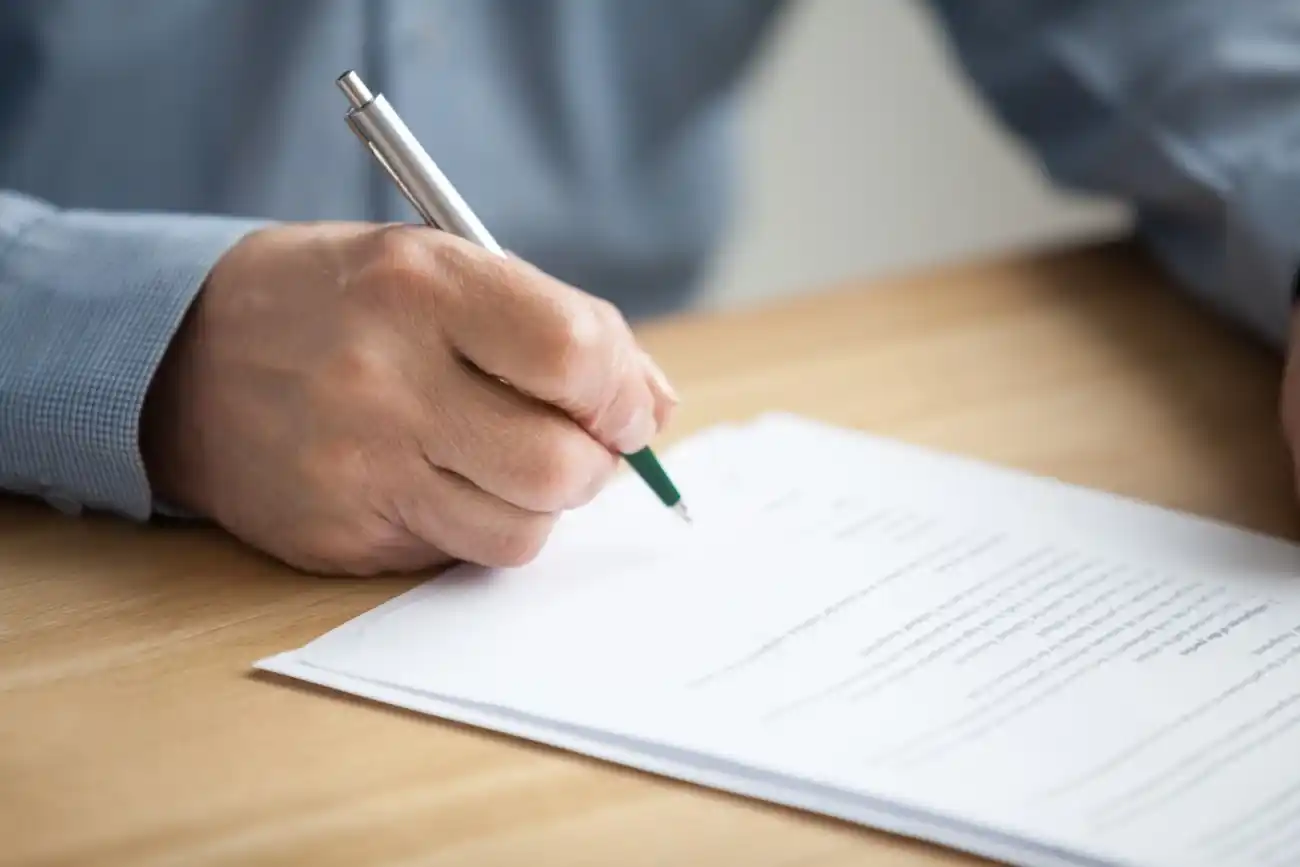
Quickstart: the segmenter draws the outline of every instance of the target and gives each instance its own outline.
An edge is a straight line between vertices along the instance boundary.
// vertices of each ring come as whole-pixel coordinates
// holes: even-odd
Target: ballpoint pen
[[[335,81],[351,103],[345,117],[349,126],[365,145],[428,226],[456,235],[501,256],[506,254],[424,149],[382,94],[373,94],[355,71],[348,70]],[[650,447],[622,456],[663,504],[689,523],[691,519],[680,494]]]

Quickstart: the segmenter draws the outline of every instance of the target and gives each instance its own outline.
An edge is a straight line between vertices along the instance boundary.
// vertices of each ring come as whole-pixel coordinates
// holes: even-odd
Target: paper
[[[1179,867],[1300,864],[1300,556],[1296,546],[1136,503],[785,416],[705,432],[669,454],[667,464],[691,502],[697,525],[684,529],[630,477],[564,521],[538,561],[517,570],[462,569],[414,590],[299,649],[261,662],[259,667],[329,687],[734,792],[855,821],[1029,867],[1092,865]]]

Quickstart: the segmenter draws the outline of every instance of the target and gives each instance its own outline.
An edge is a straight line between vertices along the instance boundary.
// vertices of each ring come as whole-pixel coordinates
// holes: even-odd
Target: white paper
[[[1133,865],[1137,867],[1300,864],[1300,606],[1300,548],[1128,501],[783,416],[769,416],[752,425],[719,429],[683,444],[668,461],[699,522],[683,529],[630,478],[564,521],[541,558],[517,571],[462,569],[411,591],[300,649],[259,663],[259,667],[364,696],[751,796],[832,815],[1024,865]]]

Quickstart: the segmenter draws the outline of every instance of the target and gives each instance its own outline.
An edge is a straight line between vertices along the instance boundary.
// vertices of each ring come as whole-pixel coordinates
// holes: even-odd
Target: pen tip
[[[693,521],[685,504],[685,503],[679,500],[672,508],[685,523],[689,524],[693,524]]]

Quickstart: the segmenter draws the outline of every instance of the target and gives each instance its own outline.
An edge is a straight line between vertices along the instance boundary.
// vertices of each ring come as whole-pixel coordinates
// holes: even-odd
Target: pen
[[[382,94],[373,94],[355,71],[347,71],[335,81],[351,103],[345,119],[427,225],[470,241],[502,257],[507,255],[420,144]],[[650,447],[622,456],[662,503],[689,523],[691,519],[679,492]]]

